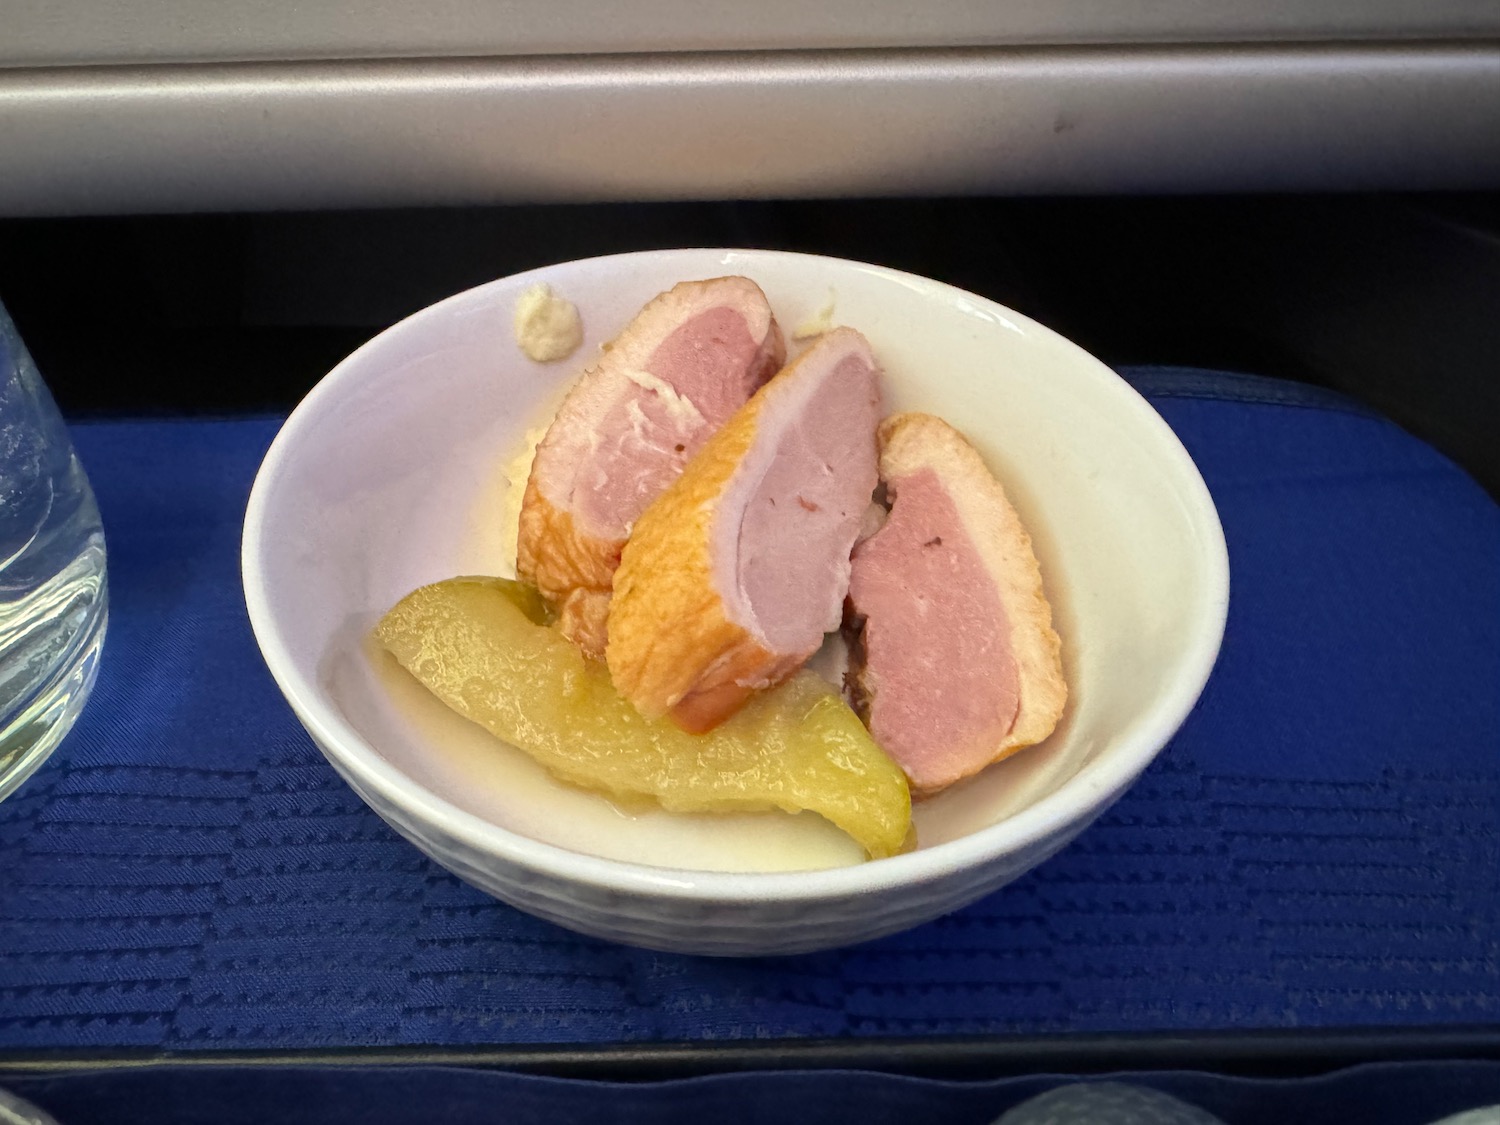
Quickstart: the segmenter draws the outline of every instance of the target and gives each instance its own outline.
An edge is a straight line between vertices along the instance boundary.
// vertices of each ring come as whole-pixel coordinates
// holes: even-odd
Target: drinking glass
[[[4,308],[0,304],[0,800],[11,793],[48,757],[76,719],[93,685],[107,621],[106,553],[102,527],[94,495],[55,404]]]

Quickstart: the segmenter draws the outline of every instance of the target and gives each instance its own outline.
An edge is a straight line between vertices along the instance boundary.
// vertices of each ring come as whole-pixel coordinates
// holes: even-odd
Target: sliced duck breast
[[[682,283],[651,301],[571,388],[536,453],[520,512],[517,571],[559,608],[562,629],[588,656],[603,657],[610,590],[622,548],[639,516],[681,472],[706,441],[784,362],[784,341],[762,290],[746,277],[727,277]]]
[[[866,339],[850,328],[828,332],[762,389],[711,439],[678,480],[642,515],[622,556],[609,613],[607,661],[615,686],[647,717],[669,714],[680,727],[697,733],[711,728],[737,710],[752,693],[783,680],[818,650],[825,633],[838,628],[849,580],[851,551],[877,481],[875,431],[880,412],[879,368]]]
[[[1067,695],[1056,634],[1031,540],[1003,489],[965,438],[940,418],[908,412],[884,420],[879,427],[880,473],[890,511],[882,527],[854,550],[849,603],[852,684],[857,707],[878,744],[901,765],[916,793],[930,794],[1048,736],[1061,716]]]

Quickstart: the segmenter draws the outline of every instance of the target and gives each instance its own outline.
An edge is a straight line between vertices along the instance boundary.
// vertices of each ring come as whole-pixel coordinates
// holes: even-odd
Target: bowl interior
[[[573,262],[480,286],[422,311],[377,337],[339,366],[297,410],[266,460],[247,521],[246,581],[256,631],[281,687],[345,769],[380,768],[423,798],[531,840],[605,858],[706,871],[770,871],[839,866],[859,859],[851,843],[817,817],[772,813],[700,818],[627,807],[555,782],[528,758],[446,711],[367,643],[368,632],[384,611],[420,584],[462,574],[514,574],[506,512],[525,482],[515,463],[579,369],[650,297],[680,280],[743,272],[762,285],[787,333],[832,302],[834,321],[864,331],[885,366],[887,407],[935,412],[968,434],[997,473],[1032,532],[1063,646],[1072,699],[1053,738],[916,807],[920,848],[928,852],[1045,805],[1054,821],[1084,815],[1141,769],[1186,714],[1209,672],[1222,632],[1228,585],[1222,534],[1208,494],[1187,456],[1155,412],[1107,368],[1051,331],[988,301],[935,282],[851,262],[770,252],[670,251]],[[514,344],[510,315],[519,292],[540,279],[580,306],[587,334],[574,359],[547,366],[527,361]]]

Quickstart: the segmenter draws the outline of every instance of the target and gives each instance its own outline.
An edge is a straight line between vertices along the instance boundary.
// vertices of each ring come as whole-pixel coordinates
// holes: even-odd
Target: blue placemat
[[[399,1045],[1411,1024],[1500,1023],[1500,507],[1431,448],[1340,399],[1286,384],[1193,372],[1131,371],[1191,450],[1217,500],[1228,538],[1235,584],[1223,656],[1199,707],[1147,775],[1093,830],[1031,876],[957,915],[857,949],[784,960],[718,961],[642,952],[575,936],[488,899],[436,868],[371,815],[324,763],[280,699],[256,652],[242,605],[237,564],[240,522],[251,479],[278,422],[143,422],[79,425],[75,438],[98,492],[109,539],[113,615],[98,690],[78,726],[53,759],[0,809],[0,1048]]]

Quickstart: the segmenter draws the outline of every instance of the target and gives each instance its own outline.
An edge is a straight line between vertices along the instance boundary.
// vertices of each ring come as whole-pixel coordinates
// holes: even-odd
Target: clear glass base
[[[0,695],[10,705],[0,711],[0,800],[8,796],[47,759],[76,720],[94,685],[108,617],[102,536],[61,573],[27,598],[27,613],[0,612],[0,633],[7,633],[0,647]],[[25,682],[24,697],[13,696],[6,688],[17,686],[18,681]],[[17,636],[19,620],[27,622],[23,634]],[[0,610],[15,611],[14,604]]]

